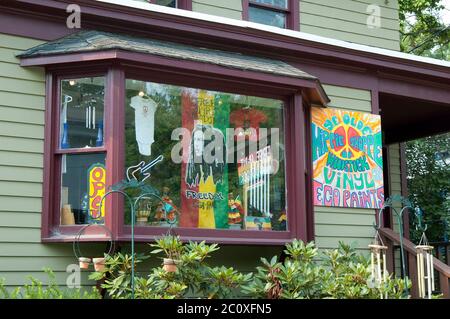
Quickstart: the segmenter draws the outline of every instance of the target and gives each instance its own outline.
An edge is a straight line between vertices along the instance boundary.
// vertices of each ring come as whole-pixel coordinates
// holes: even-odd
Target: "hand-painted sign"
[[[312,143],[313,177],[314,205],[362,208],[380,208],[383,204],[384,199],[383,178],[383,167],[381,125],[380,116],[367,113],[330,109],[312,108]]]
[[[89,214],[91,221],[98,223],[102,223],[104,219],[105,213],[105,206],[103,202],[100,212],[100,203],[102,198],[106,192],[106,171],[104,165],[100,163],[97,163],[90,166],[88,170],[88,179],[89,201]]]

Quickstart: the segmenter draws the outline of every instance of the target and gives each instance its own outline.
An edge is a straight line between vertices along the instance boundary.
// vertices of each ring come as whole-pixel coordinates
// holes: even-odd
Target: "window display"
[[[140,210],[138,226],[169,226],[167,220],[176,216],[176,226],[186,228],[224,229],[261,231],[268,230],[287,231],[284,156],[284,141],[283,102],[278,100],[169,85],[128,79],[126,83],[125,122],[125,169],[140,167],[140,163],[151,163],[158,159],[160,163],[151,170],[151,177],[147,178],[140,169],[132,169],[135,178],[158,190],[162,199],[159,203],[153,200]],[[130,213],[125,206],[125,222],[130,224]],[[167,204],[171,211],[164,214],[162,206]]]
[[[106,191],[105,153],[93,153],[91,154],[63,154],[62,159],[64,164],[62,168],[61,201],[61,225],[80,224],[101,224],[104,222],[105,210],[104,202],[100,210],[100,202]]]
[[[106,153],[100,153],[98,148],[104,147],[104,97],[105,81],[104,77],[87,77],[62,80],[60,84],[60,124],[59,147],[64,153],[60,155],[61,169],[60,199],[61,211],[60,221],[61,225],[87,224],[104,224],[105,204],[100,208],[100,202],[106,191],[106,174],[105,161]]]
[[[104,97],[104,87],[105,85],[103,77],[93,77],[89,78],[85,78],[66,80],[61,80],[61,100],[60,133],[60,149],[97,147],[103,146]]]

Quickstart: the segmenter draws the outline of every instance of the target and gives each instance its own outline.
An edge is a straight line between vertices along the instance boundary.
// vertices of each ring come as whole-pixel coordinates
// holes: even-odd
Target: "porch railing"
[[[406,254],[405,258],[408,268],[409,277],[412,282],[411,294],[412,298],[418,298],[417,275],[417,265],[416,261],[417,255],[415,246],[412,242],[405,238],[403,238],[403,246]],[[394,273],[395,247],[400,244],[400,235],[389,228],[380,228],[379,232],[382,237],[385,244],[388,248],[387,257],[387,268],[390,273]],[[434,258],[434,270],[440,275],[435,278],[438,278],[439,290],[443,295],[443,298],[450,299],[450,267],[435,257]]]
[[[435,249],[436,254],[436,258],[442,261],[449,266],[450,266],[450,257],[449,259],[450,251],[450,242],[446,241],[447,242],[430,242],[430,245],[434,247]]]

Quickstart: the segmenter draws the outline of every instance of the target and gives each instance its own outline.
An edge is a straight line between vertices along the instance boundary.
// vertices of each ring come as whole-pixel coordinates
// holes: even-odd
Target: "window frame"
[[[177,1],[177,5],[176,8],[185,10],[189,10],[192,11],[192,0],[175,0]],[[149,3],[154,4],[156,0],[147,0]]]
[[[308,135],[307,110],[303,106],[307,98],[299,89],[287,88],[274,83],[270,88],[272,92],[268,94],[268,85],[237,78],[230,79],[218,73],[213,77],[204,75],[202,71],[175,72],[152,65],[148,66],[112,63],[95,70],[87,64],[78,63],[76,67],[47,67],[46,82],[46,124],[45,135],[42,234],[42,242],[71,242],[83,225],[59,225],[60,208],[61,156],[69,151],[59,149],[60,84],[62,79],[105,75],[105,96],[104,147],[96,148],[92,152],[105,151],[106,181],[107,187],[123,180],[125,171],[125,133],[125,101],[126,79],[132,79],[219,91],[227,93],[254,95],[284,100],[284,115],[285,169],[286,173],[285,182],[288,231],[261,231],[184,228],[175,228],[174,232],[184,240],[204,240],[211,242],[234,244],[281,245],[295,238],[310,240],[308,214],[312,201],[307,191],[308,183],[306,174],[308,165],[307,156]],[[131,241],[131,225],[124,225],[124,215],[122,207],[124,200],[120,195],[110,195],[105,201],[105,226],[110,229],[116,241]],[[135,226],[135,241],[152,241],[156,237],[167,233],[167,227]],[[103,241],[108,240],[104,233],[91,235],[89,241]],[[51,233],[54,228],[57,233]]]
[[[287,0],[287,4],[288,4],[287,8],[283,8],[266,4],[259,3],[251,0],[242,0],[242,5],[243,9],[242,16],[243,20],[249,21],[249,11],[250,7],[258,8],[276,12],[280,12],[286,14],[286,25],[285,29],[296,30],[294,31],[299,31],[300,27],[299,16],[300,12],[299,11],[299,0]]]

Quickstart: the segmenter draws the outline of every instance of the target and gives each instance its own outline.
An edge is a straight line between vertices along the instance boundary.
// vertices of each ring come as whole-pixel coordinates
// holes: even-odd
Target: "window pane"
[[[61,199],[61,225],[80,224],[100,224],[104,222],[104,202],[100,212],[99,207],[100,201],[106,190],[105,183],[106,179],[105,160],[105,153],[94,153],[90,154],[68,154],[62,156],[62,176]]]
[[[273,11],[268,9],[264,9],[250,6],[249,9],[249,21],[273,26],[282,28],[286,28],[286,14],[279,12]]]
[[[156,226],[168,226],[168,220],[175,216],[179,227],[246,230],[286,230],[284,150],[283,102],[278,100],[226,93],[132,80],[126,80],[126,167],[134,166],[143,161],[142,167],[162,155],[164,159],[147,171],[152,174],[144,183],[158,191],[164,203],[154,198],[148,198],[137,207],[137,225]],[[135,177],[141,182],[145,177],[135,167]],[[130,210],[125,206],[125,221],[130,224]],[[164,215],[163,206],[171,211]],[[136,196],[137,192],[129,194]]]
[[[104,88],[105,84],[104,77],[91,77],[89,78],[84,78],[65,80],[61,81],[61,107],[60,130],[60,146],[62,149],[73,148],[81,148],[103,146],[104,97]]]
[[[258,3],[266,5],[271,5],[269,6],[277,7],[281,8],[288,9],[288,0],[251,0],[250,2]]]
[[[177,7],[177,1],[175,0],[155,0],[154,3],[156,4],[165,6],[175,8]]]

